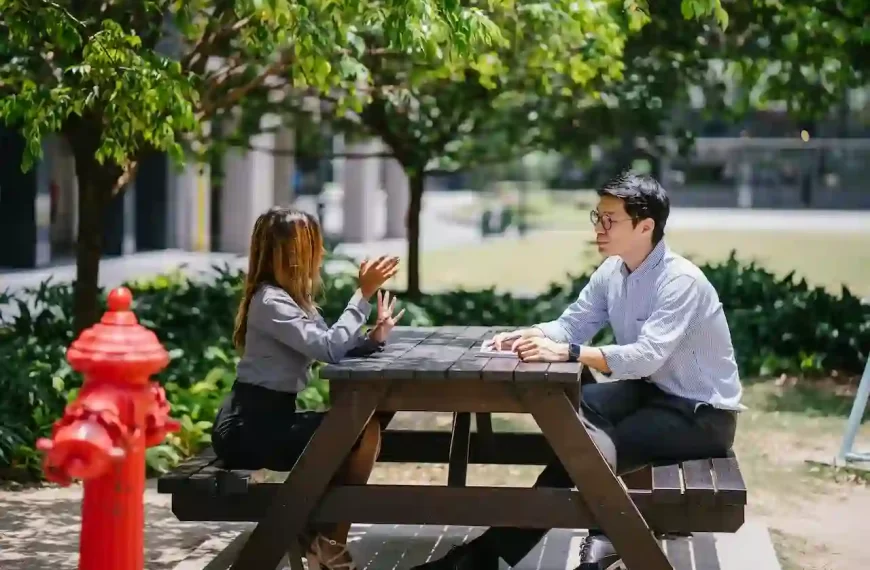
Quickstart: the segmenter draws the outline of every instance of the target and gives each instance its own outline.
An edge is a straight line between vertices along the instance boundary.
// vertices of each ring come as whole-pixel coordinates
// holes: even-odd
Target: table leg
[[[466,486],[469,454],[471,413],[459,412],[454,414],[454,419],[452,429],[448,461],[448,485],[452,487],[462,487]]]
[[[276,494],[272,505],[264,518],[256,527],[232,566],[232,570],[273,570],[304,528],[312,512],[374,412],[387,387],[367,385],[345,390],[333,389],[333,405],[286,480]]]
[[[482,447],[485,451],[487,458],[494,457],[497,452],[494,439],[491,413],[485,412],[483,413],[475,413],[475,426],[478,436],[478,441],[482,441]]]
[[[519,391],[521,401],[533,416],[559,459],[571,477],[584,501],[597,520],[602,530],[610,539],[629,570],[673,570],[673,567],[657,542],[636,506],[627,494],[584,427],[568,396],[563,390],[547,387],[527,387]]]

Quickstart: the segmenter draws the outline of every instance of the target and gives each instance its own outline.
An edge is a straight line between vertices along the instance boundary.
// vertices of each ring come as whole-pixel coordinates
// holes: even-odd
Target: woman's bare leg
[[[332,480],[331,485],[362,485],[367,483],[375,464],[380,451],[381,441],[381,426],[377,418],[373,417],[366,426],[361,434],[359,444],[354,451],[350,454]],[[340,553],[347,541],[351,523],[341,523],[317,528],[322,536],[337,543],[335,547],[324,545],[320,545],[327,559]]]

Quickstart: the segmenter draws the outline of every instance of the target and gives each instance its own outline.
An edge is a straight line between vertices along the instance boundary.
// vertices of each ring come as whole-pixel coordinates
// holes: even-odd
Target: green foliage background
[[[701,267],[719,292],[728,317],[742,376],[748,378],[785,373],[817,376],[834,371],[860,375],[870,350],[870,308],[845,289],[837,296],[788,276],[782,279],[754,264],[742,265],[734,256],[725,262]],[[162,472],[209,443],[210,427],[222,398],[233,382],[237,358],[231,340],[233,320],[244,276],[243,272],[223,267],[212,280],[193,280],[175,274],[129,284],[134,294],[134,310],[142,325],[154,330],[171,355],[170,365],[156,377],[167,389],[173,416],[182,421],[182,431],[170,435],[164,444],[147,451],[150,470]],[[39,473],[41,457],[33,448],[36,438],[49,435],[52,422],[59,417],[83,380],[65,361],[65,350],[72,341],[72,285],[44,283],[36,290],[0,296],[0,304],[13,308],[18,315],[0,320],[0,428],[0,477],[29,477]],[[589,277],[585,274],[555,285],[536,298],[520,298],[491,291],[456,291],[427,295],[417,303],[403,303],[407,309],[405,325],[525,325],[557,317],[575,298]],[[351,272],[327,274],[321,308],[328,322],[338,317],[357,284]],[[318,377],[316,365],[312,370],[310,387],[299,397],[300,408],[319,409],[329,405],[328,383]],[[605,329],[596,340],[609,343],[611,333]]]

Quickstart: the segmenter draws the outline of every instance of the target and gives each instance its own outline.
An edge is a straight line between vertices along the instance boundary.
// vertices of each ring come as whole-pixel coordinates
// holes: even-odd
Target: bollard
[[[39,439],[36,446],[45,453],[43,465],[47,480],[68,486],[74,479],[83,480],[84,492],[81,518],[79,570],[144,570],[144,510],[145,450],[162,442],[168,432],[178,431],[180,424],[169,417],[170,408],[162,387],[149,377],[165,368],[169,359],[168,354],[153,332],[139,325],[136,317],[130,310],[132,295],[126,287],[110,291],[107,311],[99,323],[81,333],[67,351],[67,358],[73,368],[84,375],[83,385],[75,401],[68,405],[63,416],[54,424],[51,439]]]

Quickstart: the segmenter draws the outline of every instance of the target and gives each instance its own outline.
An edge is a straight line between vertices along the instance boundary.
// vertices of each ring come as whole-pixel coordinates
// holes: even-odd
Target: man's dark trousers
[[[724,456],[732,446],[736,429],[736,413],[667,394],[651,382],[644,380],[630,380],[596,383],[590,372],[583,369],[581,407],[587,428],[595,441],[611,439],[616,449],[617,463],[616,472],[620,475],[650,464],[667,463]],[[544,536],[547,530],[501,527],[489,529],[473,543],[492,555],[496,555],[512,566],[516,566]],[[575,486],[560,462],[556,461],[544,467],[534,487],[569,488]],[[590,529],[591,534],[597,533],[597,529]]]

